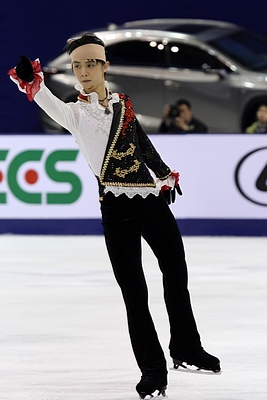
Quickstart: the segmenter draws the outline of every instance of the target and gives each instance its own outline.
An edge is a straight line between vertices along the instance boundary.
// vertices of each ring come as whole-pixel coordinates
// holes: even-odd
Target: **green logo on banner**
[[[8,153],[8,150],[0,150],[0,161],[5,161]],[[4,193],[0,192],[0,204],[5,204],[6,202],[6,193]],[[4,177],[2,172],[0,169],[0,183],[2,182]]]
[[[59,191],[49,192],[44,194],[39,192],[30,192],[23,189],[19,183],[18,176],[20,169],[25,163],[34,162],[41,162],[43,156],[44,150],[26,150],[15,156],[9,164],[7,171],[7,180],[8,186],[12,194],[20,201],[29,204],[41,204],[43,200],[47,204],[71,204],[78,200],[82,191],[82,183],[79,177],[74,173],[67,170],[57,169],[57,162],[73,162],[76,160],[79,150],[57,150],[49,154],[44,163],[44,168],[49,180],[58,183],[59,187],[61,183],[66,183],[70,185],[70,190],[66,194]],[[27,183],[33,185],[38,181],[38,174],[33,168],[26,171],[24,178]],[[0,192],[0,204],[6,204],[8,200],[6,192]],[[5,161],[8,154],[8,150],[0,150],[0,161]],[[4,178],[4,175],[0,168],[0,185]]]

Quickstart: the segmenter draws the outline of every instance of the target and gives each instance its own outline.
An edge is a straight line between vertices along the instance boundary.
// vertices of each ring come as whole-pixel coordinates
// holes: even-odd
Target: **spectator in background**
[[[267,133],[267,103],[262,103],[258,108],[256,114],[256,121],[250,126],[246,128],[245,133]]]
[[[158,132],[183,133],[207,133],[208,129],[206,125],[198,119],[194,117],[191,105],[189,101],[185,99],[179,99],[175,105],[164,105],[163,112],[162,121]]]

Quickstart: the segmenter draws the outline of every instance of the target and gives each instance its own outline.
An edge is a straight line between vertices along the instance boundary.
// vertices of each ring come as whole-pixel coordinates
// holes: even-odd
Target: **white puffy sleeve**
[[[66,103],[57,98],[45,85],[43,81],[39,90],[34,97],[34,101],[55,121],[63,127],[72,133],[76,132],[78,128],[79,122],[79,109],[75,103]]]

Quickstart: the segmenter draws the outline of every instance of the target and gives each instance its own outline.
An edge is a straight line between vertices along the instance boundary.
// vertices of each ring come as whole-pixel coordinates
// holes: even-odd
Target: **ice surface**
[[[113,276],[102,236],[36,236],[0,235],[0,400],[133,400],[138,398],[134,388],[140,377],[129,342],[125,312],[120,292]],[[220,357],[223,371],[221,375],[195,374],[169,370],[168,400],[267,400],[267,287],[267,238],[184,237],[189,270],[189,284],[194,311],[205,349]],[[151,310],[170,368],[172,364],[168,354],[169,327],[162,296],[161,276],[155,258],[144,242],[144,267],[149,287]]]

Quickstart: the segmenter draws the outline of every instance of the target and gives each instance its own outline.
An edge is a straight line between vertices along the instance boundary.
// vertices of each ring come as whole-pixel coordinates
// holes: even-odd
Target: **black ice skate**
[[[174,358],[173,359],[174,367],[172,368],[177,369],[180,367],[187,369],[187,365],[193,366],[197,367],[198,372],[200,370],[210,371],[215,373],[219,373],[221,371],[220,364],[220,360],[216,357],[211,355],[204,350],[201,351],[201,352],[194,355],[188,357]]]
[[[149,376],[145,375],[142,375],[140,382],[136,385],[136,389],[140,397],[140,399],[150,399],[152,396],[154,399],[153,393],[157,391],[158,392],[156,395],[155,399],[166,399],[167,397],[166,393],[167,385],[167,378],[166,376],[158,375],[153,375]]]

